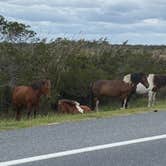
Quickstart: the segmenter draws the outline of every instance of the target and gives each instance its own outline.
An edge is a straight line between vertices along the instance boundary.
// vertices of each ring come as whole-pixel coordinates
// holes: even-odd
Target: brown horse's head
[[[51,81],[49,80],[45,80],[43,85],[42,90],[43,94],[47,96],[49,99],[51,96]]]
[[[132,74],[131,75],[131,82],[136,85],[139,83],[142,83],[147,89],[149,86],[149,85],[146,74],[142,73],[134,73]]]
[[[42,81],[37,81],[32,84],[31,87],[35,90],[40,90],[40,92],[44,95],[46,95],[49,99],[51,96],[51,81],[49,80],[40,80]]]

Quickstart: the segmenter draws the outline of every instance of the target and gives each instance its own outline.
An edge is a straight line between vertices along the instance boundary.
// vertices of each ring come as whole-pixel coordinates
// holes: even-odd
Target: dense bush
[[[89,94],[89,86],[91,82],[101,79],[121,79],[125,74],[134,72],[157,73],[166,73],[166,62],[162,59],[154,57],[154,53],[162,54],[166,52],[165,46],[135,46],[127,45],[127,41],[120,45],[111,45],[106,39],[102,39],[95,41],[90,41],[82,40],[76,41],[59,38],[53,41],[47,42],[44,40],[39,41],[35,36],[36,33],[30,30],[28,26],[14,22],[9,22],[0,15],[0,36],[1,40],[0,47],[0,93],[1,105],[7,102],[4,100],[10,101],[10,90],[7,90],[7,87],[11,87],[22,84],[27,85],[31,83],[34,80],[46,78],[50,79],[52,83],[52,102],[56,102],[58,98],[64,98],[75,99],[84,103],[88,103],[87,99]]]
[[[108,79],[121,78],[127,73],[137,72],[154,73],[165,73],[166,65],[165,61],[152,58],[152,49],[149,47],[144,47],[140,46],[137,48],[131,46],[125,45],[112,45],[104,40],[94,41],[91,42],[82,40],[78,41],[73,41],[59,38],[54,41],[50,43],[45,43],[44,41],[37,43],[26,44],[24,43],[17,44],[7,43],[0,43],[0,75],[1,89],[7,85],[13,86],[23,84],[30,84],[32,80],[36,80],[44,78],[49,78],[52,82],[52,99],[54,102],[61,97],[75,99],[83,101],[81,102],[86,102],[89,92],[89,87],[90,83],[96,80],[101,79]]]

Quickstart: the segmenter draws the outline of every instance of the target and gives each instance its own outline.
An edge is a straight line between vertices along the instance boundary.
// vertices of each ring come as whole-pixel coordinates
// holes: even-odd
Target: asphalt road
[[[141,114],[121,117],[116,117],[109,119],[101,119],[70,123],[67,123],[49,126],[38,127],[26,129],[21,129],[13,131],[0,132],[0,165],[3,165],[3,161],[8,161],[42,155],[59,152],[75,149],[88,147],[119,142],[137,139],[145,137],[149,137],[166,134],[166,112],[150,112]],[[54,166],[52,165],[61,166],[124,166],[166,166],[166,138],[156,140],[109,148],[105,149],[66,156],[38,161],[25,163],[20,165],[27,166]]]

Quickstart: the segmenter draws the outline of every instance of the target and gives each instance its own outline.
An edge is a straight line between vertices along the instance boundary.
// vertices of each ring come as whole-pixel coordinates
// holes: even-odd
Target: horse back
[[[131,92],[131,85],[127,83],[126,83],[122,80],[98,80],[100,81],[96,81],[93,86],[93,91],[96,96],[120,96],[122,92],[123,93],[126,92],[127,94],[130,90]]]

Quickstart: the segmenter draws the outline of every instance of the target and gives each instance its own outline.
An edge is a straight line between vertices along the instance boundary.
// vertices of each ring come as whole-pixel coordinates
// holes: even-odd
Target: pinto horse
[[[161,88],[165,86],[166,86],[166,75],[154,74],[149,74],[147,78],[149,84],[149,88],[148,89],[141,84],[138,84],[137,87],[136,92],[139,94],[143,94],[148,93],[148,107],[150,107],[154,105],[156,100],[156,94],[159,90]]]
[[[58,112],[60,113],[64,113],[71,114],[82,113],[80,114],[91,112],[91,110],[88,106],[84,105],[79,105],[81,104],[77,102],[77,101],[65,99],[62,99],[58,101]]]
[[[149,89],[148,98],[148,107],[150,107],[154,105],[156,100],[156,94],[159,90],[161,88],[165,86],[166,86],[166,75],[154,74],[149,74],[148,79],[149,84],[149,88],[147,89]]]
[[[166,75],[153,74],[149,74],[148,78],[149,86],[150,84],[149,89],[148,97],[149,95],[148,103],[148,107],[150,107],[154,105],[155,104],[156,96],[157,91],[161,88],[165,86],[166,86]]]
[[[144,94],[148,93],[148,107],[150,107],[154,105],[156,100],[156,95],[160,88],[164,87],[165,85],[166,87],[166,75],[156,74],[149,74],[147,78],[149,84],[149,88],[147,88],[143,85],[140,83],[138,84],[136,89],[136,93],[140,94]],[[126,79],[127,78],[123,78],[127,81],[125,82],[131,82],[130,78]]]
[[[101,96],[113,97],[119,97],[122,103],[122,108],[127,108],[129,99],[130,99],[131,95],[135,92],[136,88],[136,85],[140,82],[147,87],[149,86],[146,75],[143,73],[133,73],[135,74],[126,75],[124,81],[122,80],[99,80],[95,82],[91,85],[91,93],[92,109],[96,108],[96,111],[98,111],[99,100]],[[130,79],[131,81],[130,83],[126,81],[126,80]],[[94,107],[94,103],[95,101],[95,105]]]
[[[36,114],[39,108],[39,104],[40,98],[43,94],[44,95],[48,97],[50,97],[51,85],[51,84],[50,80],[41,80],[33,83],[29,86],[18,86],[14,87],[12,95],[12,101],[14,108],[15,110],[16,108],[16,120],[20,120],[21,118],[21,110],[23,107],[27,108],[28,112],[27,113],[28,119],[30,115],[33,109],[34,109],[34,119],[36,116]]]

